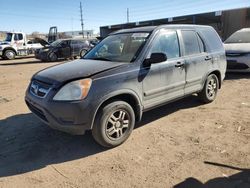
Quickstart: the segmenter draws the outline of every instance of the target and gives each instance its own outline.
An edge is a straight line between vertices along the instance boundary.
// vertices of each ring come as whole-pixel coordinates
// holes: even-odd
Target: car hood
[[[43,46],[47,46],[50,45],[48,42],[41,38],[35,38],[35,40]]]
[[[39,72],[34,75],[34,78],[39,80],[55,84],[55,82],[60,83],[69,82],[69,81],[77,79],[90,77],[101,72],[109,70],[125,64],[128,64],[126,63],[114,62],[95,60],[94,60],[81,59],[77,60],[58,65],[45,69]]]
[[[225,49],[227,53],[250,53],[250,43],[227,43],[229,44],[224,44]]]

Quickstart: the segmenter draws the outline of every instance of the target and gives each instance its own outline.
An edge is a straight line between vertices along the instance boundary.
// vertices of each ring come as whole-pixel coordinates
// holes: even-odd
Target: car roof
[[[125,33],[142,32],[151,32],[157,29],[157,30],[162,28],[171,29],[189,29],[206,28],[210,28],[211,26],[200,25],[188,24],[164,24],[166,25],[154,26],[138,27],[137,28],[125,29],[119,30],[112,33],[111,32],[111,36],[113,34]]]

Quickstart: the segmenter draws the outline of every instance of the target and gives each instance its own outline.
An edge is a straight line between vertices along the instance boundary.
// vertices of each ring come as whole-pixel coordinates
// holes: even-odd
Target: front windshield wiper
[[[108,61],[112,61],[110,59],[102,57],[98,57],[94,58],[85,58],[88,59],[97,60]]]

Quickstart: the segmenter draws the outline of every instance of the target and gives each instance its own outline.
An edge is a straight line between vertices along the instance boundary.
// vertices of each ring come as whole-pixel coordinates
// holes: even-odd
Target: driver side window
[[[164,53],[166,54],[168,59],[179,57],[180,57],[179,43],[176,31],[162,30],[160,32],[156,38],[154,39],[152,47],[150,51],[150,54],[155,53]]]

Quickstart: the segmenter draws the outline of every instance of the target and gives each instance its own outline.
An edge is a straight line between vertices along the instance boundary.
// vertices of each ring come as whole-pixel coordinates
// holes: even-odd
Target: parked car
[[[50,45],[49,44],[47,41],[46,41],[40,38],[33,38],[35,39],[31,39],[27,41],[26,47],[29,51],[29,54],[33,54],[37,51],[36,50],[43,48]]]
[[[26,92],[25,101],[30,110],[44,122],[53,128],[73,134],[83,134],[87,130],[92,130],[93,136],[98,143],[106,147],[114,147],[119,145],[127,139],[133,130],[135,123],[141,120],[143,112],[170,102],[196,93],[203,102],[208,103],[214,101],[225,77],[226,67],[225,51],[222,42],[215,30],[209,26],[187,25],[164,25],[156,27],[144,27],[117,31],[101,41],[81,59],[48,68],[37,73],[33,76]]]
[[[226,51],[227,65],[227,69],[228,71],[239,72],[250,72],[250,28],[244,28],[240,30],[239,30],[234,33],[224,42],[224,46]]]
[[[91,47],[90,42],[85,40],[69,39],[59,39],[52,43],[48,46],[36,51],[35,56],[36,58],[41,60],[44,61],[56,61],[59,59],[65,59],[67,58],[80,56],[81,58]]]

